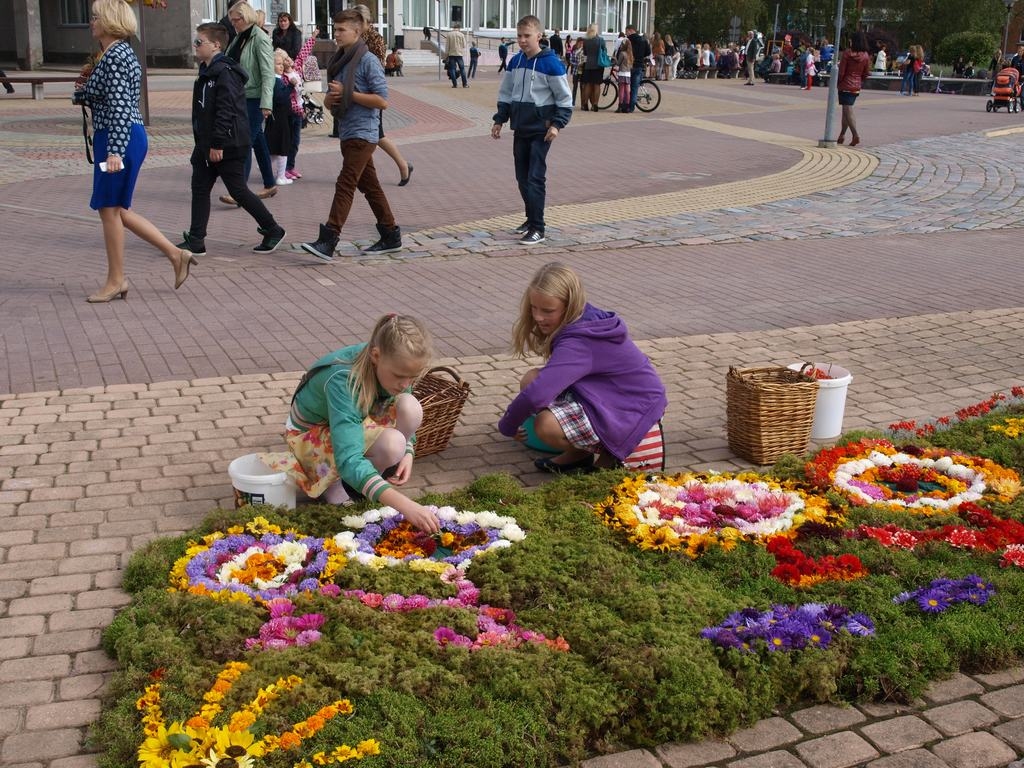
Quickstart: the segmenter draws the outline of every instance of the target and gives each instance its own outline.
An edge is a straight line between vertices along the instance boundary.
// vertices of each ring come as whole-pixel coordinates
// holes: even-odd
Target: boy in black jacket
[[[262,202],[247,186],[244,171],[244,162],[250,151],[250,140],[244,88],[248,74],[222,52],[228,38],[227,28],[218,23],[205,23],[198,26],[194,44],[196,57],[200,64],[198,77],[194,85],[192,109],[192,125],[196,145],[191,157],[192,172],[191,189],[192,195],[191,224],[180,247],[197,254],[206,253],[205,240],[210,213],[210,194],[216,179],[220,177],[232,198],[258,222],[258,231],[263,237],[262,242],[251,250],[258,253],[268,253],[275,250],[286,234]]]

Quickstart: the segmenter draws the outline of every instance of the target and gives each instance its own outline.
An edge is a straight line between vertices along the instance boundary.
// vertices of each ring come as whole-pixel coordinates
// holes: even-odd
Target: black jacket
[[[634,63],[633,69],[643,69],[647,60],[651,55],[651,47],[649,42],[644,36],[637,32],[628,36],[631,45]]]
[[[249,148],[251,142],[244,87],[249,75],[232,59],[220,53],[207,65],[201,65],[193,90],[192,115],[193,132],[197,149],[203,157],[207,157],[209,149]]]
[[[284,50],[293,61],[298,55],[302,44],[302,35],[298,28],[291,24],[287,30],[282,30],[279,26],[275,26],[272,33],[272,45],[275,49],[280,48]]]

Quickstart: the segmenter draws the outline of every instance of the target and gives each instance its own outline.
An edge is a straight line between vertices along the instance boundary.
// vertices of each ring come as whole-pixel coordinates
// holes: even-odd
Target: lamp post
[[[818,142],[818,146],[824,148],[835,148],[838,133],[835,129],[836,116],[838,112],[838,64],[839,42],[841,37],[843,22],[843,0],[837,0],[835,22],[835,53],[833,57],[831,71],[829,77],[828,92],[824,138]],[[1014,0],[1004,0],[1009,3]]]
[[[1004,0],[1007,10],[1007,15],[1006,24],[1004,32],[1004,37],[1003,52],[1004,58],[1007,54],[1008,40],[1009,29],[1012,11],[1015,0]]]

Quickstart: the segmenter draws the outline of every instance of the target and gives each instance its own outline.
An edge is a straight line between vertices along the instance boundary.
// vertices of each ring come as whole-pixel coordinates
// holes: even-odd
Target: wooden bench
[[[30,84],[32,88],[32,95],[34,100],[44,100],[44,87],[45,83],[73,83],[78,79],[78,75],[9,75],[2,79],[14,86],[21,84]]]

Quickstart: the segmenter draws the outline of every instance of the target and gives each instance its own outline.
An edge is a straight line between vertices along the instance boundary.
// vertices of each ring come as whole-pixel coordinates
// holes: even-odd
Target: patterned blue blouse
[[[124,40],[117,40],[107,48],[90,75],[82,91],[75,92],[74,103],[85,104],[91,108],[94,131],[108,129],[108,154],[124,157],[127,150],[132,124],[142,125],[143,121],[139,107],[141,84],[141,66],[130,44]]]

